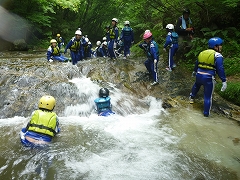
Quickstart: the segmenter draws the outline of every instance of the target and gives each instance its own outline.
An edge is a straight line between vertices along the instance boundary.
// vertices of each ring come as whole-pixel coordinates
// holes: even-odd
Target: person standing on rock
[[[64,55],[67,51],[67,49],[70,49],[70,53],[72,61],[72,64],[75,65],[77,64],[77,62],[83,59],[83,44],[85,44],[86,43],[84,39],[82,39],[82,33],[80,29],[79,27],[79,29],[75,31],[75,37],[72,38],[66,46],[65,48]]]
[[[134,35],[133,30],[130,26],[130,22],[129,21],[125,21],[124,24],[124,28],[123,28],[120,36],[120,40],[124,41],[123,42],[124,52],[124,59],[130,55],[130,48],[134,41]]]
[[[203,113],[206,118],[210,115],[210,111],[212,103],[212,96],[216,82],[214,77],[215,77],[216,73],[222,81],[222,86],[221,91],[225,91],[227,87],[227,82],[224,69],[223,62],[223,57],[221,53],[223,40],[221,38],[217,37],[212,37],[214,38],[209,39],[208,43],[209,49],[207,50],[202,51],[199,55],[197,61],[196,61],[194,70],[192,74],[192,76],[196,76],[196,80],[192,88],[189,99],[190,99],[190,103],[193,104],[194,103],[194,99],[198,92],[201,86],[203,85],[204,89],[204,109]]]
[[[176,67],[176,64],[174,62],[174,58],[173,58],[176,53],[178,49],[178,35],[175,31],[174,33],[174,25],[172,24],[167,24],[166,29],[168,32],[166,39],[166,41],[164,45],[164,49],[162,50],[167,51],[167,50],[165,49],[169,47],[168,54],[168,68],[167,66],[166,70],[171,72],[174,67]]]
[[[148,71],[151,75],[153,79],[153,83],[150,84],[153,86],[158,84],[158,75],[157,71],[158,71],[157,65],[159,60],[159,51],[157,43],[152,39],[152,33],[149,31],[145,31],[144,35],[143,36],[144,42],[147,44],[146,49],[147,58],[148,58],[144,63]]]
[[[108,49],[109,55],[111,59],[116,59],[116,56],[114,48],[116,47],[116,45],[118,42],[119,31],[117,26],[118,20],[117,18],[113,18],[112,21],[112,26],[109,30],[109,36]]]

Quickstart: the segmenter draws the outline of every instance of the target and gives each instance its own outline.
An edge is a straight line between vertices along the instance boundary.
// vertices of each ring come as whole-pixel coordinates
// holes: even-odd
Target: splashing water
[[[203,117],[198,113],[192,111],[185,113],[181,109],[171,115],[163,109],[161,100],[149,96],[143,99],[139,99],[130,95],[123,93],[112,84],[105,85],[110,89],[110,96],[112,100],[113,110],[117,114],[107,117],[102,117],[97,115],[94,110],[94,99],[97,98],[100,86],[94,83],[89,78],[83,77],[70,80],[78,89],[79,104],[65,107],[64,116],[60,117],[61,133],[57,136],[49,147],[45,149],[33,149],[23,148],[19,140],[19,131],[28,123],[28,118],[22,117],[17,117],[6,119],[0,119],[0,131],[3,137],[1,141],[0,150],[1,154],[0,179],[86,179],[90,180],[103,179],[125,180],[170,179],[238,179],[235,169],[230,170],[222,164],[218,162],[211,152],[203,148],[199,148],[197,143],[201,143],[202,137],[200,132],[192,133],[199,136],[194,140],[190,138],[191,131],[197,131],[196,124],[200,122],[200,126],[209,125],[212,121],[198,122]],[[235,163],[236,168],[240,167],[238,161],[228,160]],[[210,134],[211,127],[208,127],[206,134]],[[202,145],[208,146],[207,138],[206,143],[202,142]],[[219,146],[210,146],[217,149]],[[223,122],[218,119],[218,124]],[[214,140],[209,142],[214,145]],[[190,125],[189,129],[183,129]],[[237,153],[236,158],[240,157]],[[237,128],[234,131],[239,132]],[[221,155],[220,151],[216,152]],[[205,154],[204,159],[202,154]]]

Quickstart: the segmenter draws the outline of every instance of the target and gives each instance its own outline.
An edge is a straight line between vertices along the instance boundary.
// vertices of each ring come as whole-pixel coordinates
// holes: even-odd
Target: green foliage
[[[185,55],[187,59],[194,59],[194,63],[199,53],[207,48],[207,45],[208,39],[204,38],[197,38],[197,37],[193,39],[192,42],[192,46],[189,52]]]
[[[221,92],[222,83],[217,83],[216,87],[216,91],[224,98],[238,105],[240,105],[240,82],[227,82],[227,89],[223,92]]]
[[[225,58],[224,61],[224,65],[226,76],[237,75],[239,74],[240,76],[240,57],[234,57],[232,58]]]

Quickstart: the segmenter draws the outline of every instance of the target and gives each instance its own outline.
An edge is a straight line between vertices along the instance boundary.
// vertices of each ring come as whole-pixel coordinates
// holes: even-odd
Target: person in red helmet
[[[143,36],[143,38],[147,45],[146,48],[147,59],[148,58],[144,63],[148,71],[151,74],[153,81],[154,82],[150,84],[153,86],[158,84],[158,79],[157,66],[159,59],[159,51],[157,43],[153,40],[152,35],[153,34],[149,31],[146,31]]]

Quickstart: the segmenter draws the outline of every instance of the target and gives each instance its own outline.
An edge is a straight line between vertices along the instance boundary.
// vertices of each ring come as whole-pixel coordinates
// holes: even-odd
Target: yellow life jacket
[[[215,55],[216,51],[212,49],[208,49],[208,50],[203,51],[199,54],[198,59],[198,67],[201,68],[213,70],[215,70]]]
[[[56,37],[56,40],[58,44],[62,42],[62,38],[60,37]]]
[[[115,39],[115,28],[111,28],[109,31],[110,39]]]
[[[29,125],[29,126],[28,130],[43,134],[48,135],[52,137],[56,134],[55,130],[57,123],[57,116],[55,112],[44,111],[40,110],[36,110],[31,118]]]
[[[54,47],[52,47],[52,51],[53,49],[52,54],[54,56],[60,56],[60,50],[58,46]]]
[[[80,41],[74,41],[73,45],[70,47],[71,52],[72,51],[76,51],[75,52],[79,50],[80,46]]]

